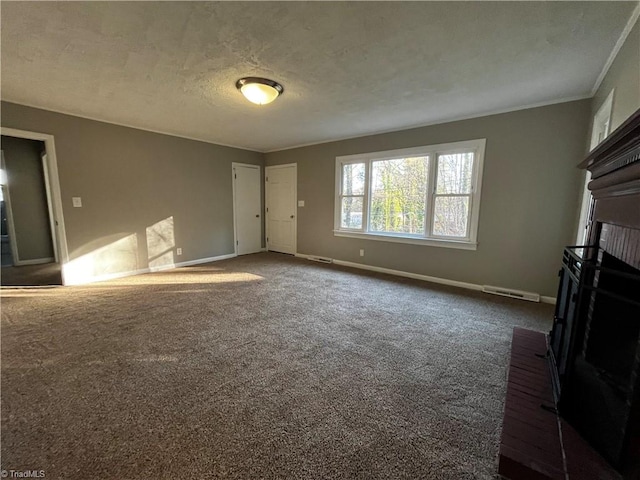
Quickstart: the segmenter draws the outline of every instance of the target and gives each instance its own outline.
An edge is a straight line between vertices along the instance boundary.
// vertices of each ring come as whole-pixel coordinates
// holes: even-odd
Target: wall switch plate
[[[176,249],[176,252],[178,256],[182,255],[182,247],[181,249],[180,247]]]
[[[305,205],[305,201],[303,200],[298,200],[298,207],[304,207]]]
[[[364,249],[360,249],[360,256],[363,257],[365,253]]]
[[[73,207],[79,208],[82,207],[82,202],[81,197],[72,197],[72,201]]]

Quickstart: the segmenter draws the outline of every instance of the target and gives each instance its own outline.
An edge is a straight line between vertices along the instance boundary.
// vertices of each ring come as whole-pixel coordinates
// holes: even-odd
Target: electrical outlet
[[[365,254],[365,253],[364,249],[360,249],[360,255],[362,258]]]
[[[182,248],[178,248],[177,247],[176,252],[178,256],[182,255]]]
[[[73,207],[77,208],[81,208],[82,206],[82,201],[81,197],[72,197],[72,203]]]

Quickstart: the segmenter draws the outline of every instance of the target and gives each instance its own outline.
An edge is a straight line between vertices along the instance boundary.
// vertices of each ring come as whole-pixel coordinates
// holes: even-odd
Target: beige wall
[[[16,245],[19,258],[13,261],[45,260],[49,258],[52,262],[54,255],[51,234],[41,154],[44,150],[44,142],[2,136],[1,145],[4,153],[9,197],[10,197],[13,222],[16,238],[12,239]]]
[[[465,282],[500,286],[537,292],[549,296],[556,296],[557,274],[564,246],[571,243],[575,227],[580,174],[576,166],[585,155],[584,142],[589,122],[590,100],[578,101],[391,133],[341,141],[266,154],[265,165],[298,163],[298,200],[305,200],[305,207],[298,208],[298,253],[327,256],[338,259]],[[478,238],[478,250],[472,251],[336,237],[333,233],[335,156],[467,140],[487,138]],[[365,248],[365,257],[358,256],[361,248]]]
[[[640,22],[636,21],[634,26],[612,64],[593,98],[591,109],[591,116],[594,116],[611,91],[614,90],[610,132],[615,129],[640,107]]]
[[[68,247],[71,260],[70,269],[83,276],[95,276],[135,270],[233,253],[233,209],[231,167],[232,162],[263,165],[263,157],[260,153],[221,146],[109,124],[3,102],[1,126],[54,135]],[[83,208],[72,208],[72,197],[82,197]],[[183,248],[183,256],[176,256],[176,247]]]

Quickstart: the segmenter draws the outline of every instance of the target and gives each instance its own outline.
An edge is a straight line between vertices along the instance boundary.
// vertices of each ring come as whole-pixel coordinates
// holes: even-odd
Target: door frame
[[[268,199],[268,172],[275,169],[293,167],[294,171],[294,183],[293,181],[294,190],[293,194],[294,198],[294,211],[295,213],[293,225],[293,245],[294,255],[297,255],[297,224],[298,218],[297,211],[298,213],[297,200],[297,163],[268,166],[265,167],[265,216],[264,220],[265,226],[265,234],[266,238],[269,238],[268,215],[269,215],[268,208],[269,206],[267,201]],[[269,242],[266,240],[266,249],[269,250]]]
[[[49,223],[53,247],[54,255],[54,259],[55,263],[59,263],[59,256],[57,246],[57,242],[55,228],[55,219],[53,213],[53,206],[51,194],[51,189],[49,177],[46,173],[48,169],[47,160],[48,157],[46,152],[41,156],[41,160],[44,174],[45,190],[47,202]]]
[[[62,200],[59,178],[55,145],[55,140],[53,135],[4,127],[0,127],[0,135],[40,141],[44,142],[45,146],[46,158],[43,158],[44,176],[45,178],[45,187],[47,198],[50,203],[50,218],[55,224],[51,225],[52,239],[54,250],[55,262],[60,264],[61,268],[62,284],[65,285],[65,266],[69,261],[68,247],[67,242]]]
[[[236,190],[235,175],[236,174],[235,169],[237,167],[245,167],[257,169],[261,176],[262,172],[260,165],[248,164],[236,162],[232,162],[231,176],[232,182],[233,213],[234,246],[234,253],[237,257],[238,253],[238,242],[237,219]],[[261,219],[264,224],[264,216],[261,211]],[[261,251],[264,249],[261,246]],[[262,238],[261,240],[261,244],[262,246]]]
[[[609,92],[606,98],[598,109],[592,120],[591,131],[590,151],[593,151],[611,132],[611,123],[613,103],[615,88]],[[575,244],[582,245],[585,243],[586,228],[589,221],[589,217],[592,201],[591,191],[587,188],[591,178],[591,172],[585,170],[582,185],[580,199],[580,206]]]

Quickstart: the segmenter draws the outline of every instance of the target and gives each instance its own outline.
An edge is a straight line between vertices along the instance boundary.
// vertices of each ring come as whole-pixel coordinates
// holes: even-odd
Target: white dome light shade
[[[271,103],[279,94],[275,89],[267,85],[252,83],[241,86],[241,93],[250,101],[256,104],[261,105]]]
[[[267,79],[255,77],[247,77],[241,79],[236,82],[236,86],[247,99],[251,102],[260,105],[264,105],[272,102],[284,91],[283,86],[274,81]]]

